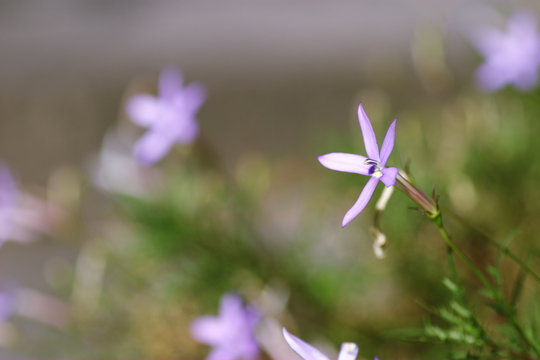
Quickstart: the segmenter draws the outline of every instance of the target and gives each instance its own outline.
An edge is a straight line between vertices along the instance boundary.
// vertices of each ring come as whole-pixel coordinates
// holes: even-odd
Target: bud
[[[396,185],[397,189],[401,191],[418,204],[427,217],[433,220],[437,220],[441,214],[436,200],[428,198],[422,191],[417,188],[409,181],[409,177],[400,169],[396,178]]]

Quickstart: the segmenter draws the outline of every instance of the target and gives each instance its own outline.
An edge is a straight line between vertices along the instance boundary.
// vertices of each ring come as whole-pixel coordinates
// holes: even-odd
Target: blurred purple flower
[[[302,359],[307,360],[330,360],[326,355],[322,354],[319,350],[295,336],[291,334],[284,328],[282,329],[285,339],[289,345]],[[358,352],[358,348],[356,344],[352,343],[342,343],[340,351],[337,360],[356,360]]]
[[[0,284],[0,322],[6,321],[14,312],[15,308],[15,295],[16,287],[12,281],[5,281],[3,278]]]
[[[9,237],[10,239],[14,226],[11,220],[13,214],[12,210],[16,203],[18,195],[18,190],[15,181],[8,168],[4,164],[0,164],[0,243],[5,242]]]
[[[134,155],[141,164],[148,165],[155,163],[165,156],[175,143],[186,144],[193,142],[198,134],[199,130],[195,115],[205,99],[205,92],[200,84],[191,84],[185,87],[182,86],[182,76],[178,71],[169,67],[161,72],[159,80],[159,96],[157,97],[146,94],[135,95],[128,101],[126,109],[127,113],[133,122],[140,126],[148,128],[148,132],[141,137],[134,147]]]
[[[376,138],[371,124],[361,104],[359,104],[358,111],[359,121],[363,136],[365,146],[368,157],[354,154],[342,153],[330,153],[317,157],[322,165],[332,170],[355,173],[371,177],[366,184],[357,201],[345,215],[342,222],[343,228],[366,207],[380,179],[387,187],[395,185],[398,169],[394,167],[384,167],[393,149],[395,137],[395,130],[396,120],[393,121],[388,130],[384,139],[380,153]]]
[[[94,184],[102,190],[110,192],[133,195],[139,197],[146,197],[160,182],[162,177],[159,169],[142,166],[132,155],[133,137],[127,132],[116,130],[112,130],[105,134],[99,154],[93,158],[90,164],[90,171]]]
[[[254,329],[260,318],[259,313],[251,306],[243,307],[241,298],[236,295],[231,294],[227,294],[222,297],[220,305],[220,315],[216,317],[210,316],[206,316],[200,317],[193,322],[191,328],[192,336],[198,341],[214,347],[206,359],[209,360],[230,360],[241,359],[248,360],[255,359],[259,352],[259,348],[254,336]]]
[[[473,39],[474,43],[479,51],[485,58],[485,63],[478,68],[476,75],[478,85],[485,91],[496,91],[508,84],[512,84],[520,90],[529,90],[537,84],[538,78],[538,69],[540,65],[540,36],[537,30],[537,22],[533,15],[523,12],[517,12],[509,19],[506,32],[493,28],[485,28],[476,33]]]
[[[7,320],[8,317],[12,314],[14,305],[13,298],[14,297],[10,294],[5,292],[0,292],[0,322]]]
[[[22,242],[32,241],[37,233],[49,230],[49,224],[52,220],[49,211],[48,206],[39,200],[21,192],[18,188],[16,182],[8,168],[5,164],[0,163],[0,246],[8,240]]]

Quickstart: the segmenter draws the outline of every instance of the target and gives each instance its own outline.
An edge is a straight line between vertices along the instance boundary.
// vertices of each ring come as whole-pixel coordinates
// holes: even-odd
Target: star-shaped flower
[[[343,218],[342,225],[344,227],[363,210],[371,198],[379,180],[383,182],[385,186],[389,187],[395,185],[398,169],[394,167],[385,167],[387,161],[392,151],[394,145],[396,120],[393,121],[388,130],[384,139],[380,152],[372,126],[361,104],[359,104],[358,111],[358,116],[366,150],[368,157],[354,154],[342,153],[331,153],[320,156],[318,159],[322,165],[332,170],[354,173],[365,175],[370,177],[356,202]]]
[[[222,297],[220,305],[220,314],[218,317],[208,316],[204,316],[197,319],[192,323],[191,330],[192,336],[198,341],[213,346],[213,349],[206,359],[209,360],[233,360],[237,359],[250,360],[255,359],[258,354],[259,350],[254,334],[254,329],[260,318],[258,312],[251,306],[244,308],[240,297],[232,294],[227,294]]]
[[[479,67],[476,73],[477,82],[481,88],[487,91],[495,91],[510,83],[520,90],[528,90],[534,87],[538,80],[538,69],[540,65],[540,36],[537,30],[537,22],[531,14],[523,12],[515,13],[509,20],[506,32],[493,28],[485,28],[477,33],[473,40],[477,48],[485,58],[485,63]]]
[[[193,84],[183,87],[181,74],[177,70],[170,68],[162,71],[159,80],[159,96],[157,97],[146,94],[135,95],[127,102],[126,112],[135,124],[148,128],[148,132],[136,143],[133,151],[135,156],[140,163],[147,165],[153,164],[165,156],[175,143],[186,144],[193,142],[198,134],[199,130],[195,115],[205,99],[204,91],[199,84]]]
[[[330,360],[327,356],[323,354],[316,348],[295,336],[291,334],[284,328],[282,329],[285,339],[289,345],[302,359],[307,360]],[[347,342],[342,344],[337,360],[356,360],[358,352],[358,348],[356,344]],[[376,357],[374,360],[378,360]]]

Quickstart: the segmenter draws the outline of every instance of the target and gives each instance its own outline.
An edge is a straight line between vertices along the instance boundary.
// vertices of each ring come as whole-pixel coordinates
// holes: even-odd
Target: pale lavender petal
[[[473,36],[473,41],[476,48],[485,56],[489,56],[493,53],[496,53],[501,48],[501,44],[504,39],[504,35],[500,31],[496,29],[487,28],[477,31]]]
[[[14,313],[15,307],[15,297],[16,285],[9,281],[6,283],[4,279],[2,279],[2,283],[0,286],[0,322],[4,321],[10,317]]]
[[[496,66],[494,66],[490,63],[486,63],[478,68],[476,72],[476,81],[480,88],[485,91],[489,92],[493,92],[498,90],[504,86],[509,80],[506,72],[502,71]]]
[[[252,335],[248,341],[240,342],[237,347],[236,343],[228,344],[235,350],[237,354],[237,358],[240,358],[246,360],[252,360],[256,359],[259,352],[259,347],[255,339]]]
[[[199,132],[199,127],[197,122],[193,119],[187,119],[181,124],[176,125],[180,127],[175,137],[175,141],[182,144],[188,144],[193,142],[196,138]]]
[[[520,90],[525,91],[532,90],[530,89],[534,88],[538,81],[538,75],[536,67],[535,69],[528,69],[528,71],[524,71],[517,75],[514,82],[516,87]]]
[[[248,307],[244,309],[241,298],[234,294],[227,294],[222,297],[220,304],[220,315],[215,317],[208,316],[200,317],[193,322],[191,329],[192,336],[197,340],[212,346],[213,350],[207,359],[216,360],[234,360],[239,359],[252,360],[256,358],[259,351],[258,345],[254,336],[254,331],[256,324],[261,317],[253,307]]]
[[[383,167],[384,167],[393,149],[395,138],[395,131],[396,121],[398,120],[394,120],[388,129],[386,134],[381,148],[380,157],[380,162]]]
[[[368,159],[365,157],[360,155],[344,153],[330,153],[318,157],[319,162],[324,166],[329,169],[338,171],[354,173],[365,175],[369,175],[369,170],[370,166],[366,165],[365,162]]]
[[[174,141],[156,132],[149,131],[138,140],[134,147],[134,157],[143,165],[150,165],[158,161],[165,156],[173,145]]]
[[[13,296],[10,294],[4,293],[0,293],[0,321],[5,321],[13,312],[14,305]]]
[[[18,191],[17,184],[10,170],[4,163],[0,163],[0,208],[9,208],[13,206],[19,193]]]
[[[159,119],[160,115],[160,107],[159,100],[152,96],[148,95],[140,94],[141,95],[136,95],[130,98],[126,106],[126,111],[130,119],[139,126],[148,127],[152,126]]]
[[[234,348],[235,347],[225,347],[219,346],[221,347],[215,347],[209,354],[206,358],[205,360],[237,360],[239,354],[238,353]]]
[[[260,321],[261,317],[261,315],[255,306],[251,305],[248,305],[245,309],[245,319],[247,326],[251,329],[255,328],[256,324]]]
[[[191,328],[191,334],[193,338],[200,342],[213,345],[220,344],[223,338],[228,335],[229,329],[223,326],[219,318],[211,316],[203,316],[198,318],[192,323]]]
[[[191,85],[186,86],[183,92],[183,97],[186,105],[187,111],[191,113],[195,113],[201,106],[204,102],[206,98],[206,92],[204,88],[201,84],[195,83],[189,84]]]
[[[358,109],[358,116],[361,129],[364,141],[365,148],[369,158],[379,161],[379,152],[376,137],[374,131],[370,122],[361,104],[359,104]]]
[[[537,25],[536,18],[531,14],[527,12],[521,11],[513,14],[508,23],[508,32],[515,35],[517,37],[526,37],[537,32]]]
[[[343,343],[340,350],[338,357],[338,360],[356,360],[357,355],[359,350],[357,345],[353,343]]]
[[[220,314],[223,320],[233,323],[238,321],[238,319],[244,319],[245,315],[245,312],[243,308],[242,299],[238,296],[234,294],[227,294],[222,297],[220,304]]]
[[[388,167],[390,168],[386,168],[382,169],[383,176],[380,179],[384,184],[387,187],[394,186],[396,182],[396,178],[398,173],[398,169],[394,167]]]
[[[305,360],[329,360],[329,358],[327,357],[314,347],[295,336],[291,334],[283,327],[282,331],[286,341],[293,350],[301,357]]]
[[[352,207],[345,215],[342,222],[342,227],[344,227],[355,217],[363,210],[369,201],[372,196],[377,184],[379,179],[375,177],[371,177],[366,184],[359,197],[355,204]]]
[[[159,92],[160,96],[166,100],[170,100],[175,97],[181,94],[182,90],[182,75],[177,69],[173,68],[166,68],[161,71],[159,79]]]

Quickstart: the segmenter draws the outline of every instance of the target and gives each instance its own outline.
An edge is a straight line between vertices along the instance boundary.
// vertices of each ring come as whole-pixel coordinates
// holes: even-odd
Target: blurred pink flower
[[[237,359],[250,360],[255,359],[259,352],[259,348],[254,335],[254,330],[260,318],[259,313],[251,306],[243,307],[241,298],[236,295],[230,294],[226,294],[221,299],[219,316],[206,316],[200,317],[193,322],[191,328],[192,336],[198,341],[214,347],[206,359],[209,360],[233,360]]]
[[[191,84],[185,87],[182,86],[182,76],[178,71],[170,67],[161,72],[159,80],[159,96],[153,96],[146,94],[135,95],[127,102],[126,112],[134,123],[149,129],[134,146],[134,155],[141,164],[148,165],[155,163],[164,157],[175,143],[186,144],[193,142],[198,134],[199,130],[195,115],[205,99],[204,89],[198,84]]]
[[[537,30],[537,21],[532,14],[524,12],[517,12],[509,19],[506,32],[495,28],[485,28],[476,33],[473,41],[479,51],[485,58],[485,62],[477,69],[476,76],[478,85],[485,91],[495,91],[509,84],[513,84],[517,88],[521,90],[530,90],[538,83],[538,69],[540,65],[540,36]]]

